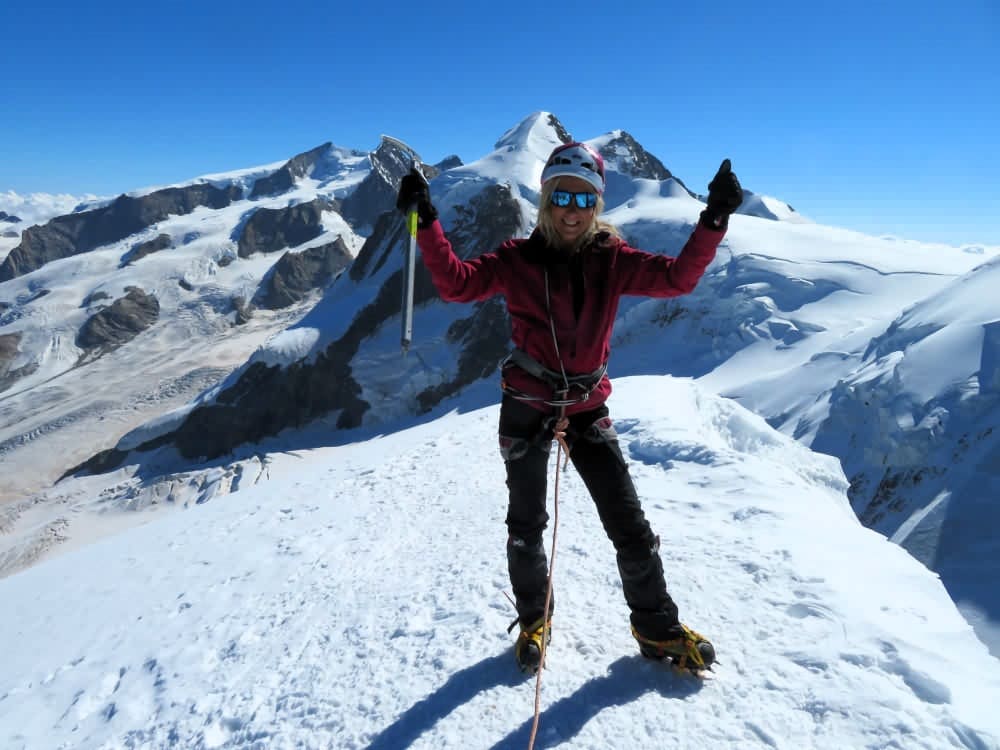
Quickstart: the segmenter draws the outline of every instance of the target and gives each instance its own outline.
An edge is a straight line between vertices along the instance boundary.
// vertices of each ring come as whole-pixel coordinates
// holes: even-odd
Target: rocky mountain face
[[[271,253],[287,247],[297,247],[323,234],[322,219],[323,211],[335,211],[339,205],[335,202],[321,197],[311,201],[279,209],[259,208],[254,211],[244,225],[237,241],[237,250],[240,258],[247,258],[258,252]]]
[[[346,220],[356,226],[372,226],[378,213],[394,206],[399,181],[409,170],[416,154],[404,150],[391,141],[383,140],[379,147],[370,155],[372,170],[362,183],[349,195],[345,197],[341,211]],[[429,180],[437,176],[438,172],[435,168],[426,174]]]
[[[160,234],[151,240],[136,243],[122,258],[121,263],[122,266],[134,264],[143,258],[154,253],[170,248],[173,244],[173,238],[168,234]]]
[[[270,175],[257,179],[248,197],[252,200],[268,196],[280,195],[292,189],[298,180],[311,174],[317,165],[333,146],[328,142],[316,148],[293,157],[287,163]]]
[[[668,170],[658,158],[648,152],[626,131],[618,130],[611,133],[611,138],[600,145],[599,150],[607,167],[628,178],[650,179],[659,181],[673,179],[682,185],[684,184]],[[688,194],[695,196],[689,189]]]
[[[286,308],[301,301],[312,291],[326,286],[335,279],[338,274],[351,264],[353,257],[342,238],[338,237],[334,242],[296,252],[288,251],[283,254],[265,278],[253,300],[255,306],[270,309]]]
[[[181,188],[168,188],[138,197],[122,195],[107,206],[93,210],[57,217],[43,225],[30,227],[23,232],[21,244],[14,248],[0,266],[0,282],[12,279],[40,268],[50,262],[82,253],[123,240],[172,215],[187,215],[200,206],[216,209],[224,208],[241,195],[236,187],[221,189],[209,184],[199,184]]]
[[[20,343],[22,336],[19,332],[0,334],[0,392],[18,379],[34,370],[32,366],[28,366],[29,372],[26,372],[24,367],[14,369],[13,364],[18,356]]]
[[[157,321],[160,308],[157,298],[135,287],[131,287],[126,290],[126,295],[114,301],[111,305],[90,317],[81,328],[77,338],[77,345],[83,352],[81,359],[87,360],[115,350],[133,339]]]

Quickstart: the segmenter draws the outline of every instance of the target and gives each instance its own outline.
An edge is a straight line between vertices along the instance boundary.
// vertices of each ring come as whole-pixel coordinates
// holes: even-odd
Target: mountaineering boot
[[[541,618],[528,626],[522,625],[519,635],[515,644],[515,658],[521,671],[532,675],[538,672],[542,664],[542,649],[543,637],[546,637],[546,646],[551,640],[551,618],[547,623]]]
[[[632,633],[639,644],[641,654],[650,659],[671,661],[677,667],[695,672],[711,668],[716,659],[714,646],[703,636],[679,622],[665,639],[653,641],[644,637],[632,627]]]

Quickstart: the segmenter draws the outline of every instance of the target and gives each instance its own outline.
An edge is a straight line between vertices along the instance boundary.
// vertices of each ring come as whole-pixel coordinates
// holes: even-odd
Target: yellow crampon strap
[[[544,651],[544,647],[551,638],[551,620],[547,621],[541,618],[531,625],[522,629],[515,644],[515,654],[519,656],[522,649],[529,643],[533,642],[538,648],[540,653]]]
[[[654,641],[646,638],[639,634],[633,626],[631,630],[633,637],[640,643],[651,647],[664,657],[671,658],[676,666],[682,669],[708,669],[698,648],[698,642],[708,640],[683,624],[681,626],[685,634],[683,637],[661,641]],[[683,648],[683,653],[675,653]]]
[[[416,210],[413,210],[408,213],[407,219],[408,229],[411,237],[416,237],[418,226],[418,214]]]

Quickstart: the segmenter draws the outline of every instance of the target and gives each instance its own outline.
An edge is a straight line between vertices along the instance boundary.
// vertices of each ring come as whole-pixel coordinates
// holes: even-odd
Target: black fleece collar
[[[581,257],[585,253],[591,252],[596,248],[602,247],[611,235],[606,232],[599,232],[594,238],[592,242],[576,253],[572,253],[565,250],[548,245],[540,231],[536,228],[521,246],[522,253],[527,261],[539,265],[560,266],[569,264],[574,256]]]

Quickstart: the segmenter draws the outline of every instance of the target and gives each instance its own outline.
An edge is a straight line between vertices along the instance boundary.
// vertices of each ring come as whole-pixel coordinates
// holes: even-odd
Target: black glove
[[[708,186],[709,191],[706,208],[701,215],[701,222],[708,228],[715,230],[725,230],[728,226],[728,217],[738,209],[743,200],[743,192],[736,174],[731,171],[731,162],[727,157],[722,163],[717,173]]]
[[[404,175],[401,181],[396,204],[397,209],[406,214],[416,206],[418,217],[418,227],[422,229],[430,226],[438,217],[437,211],[431,203],[429,195],[429,187],[426,179],[420,171],[414,166],[408,174]]]

